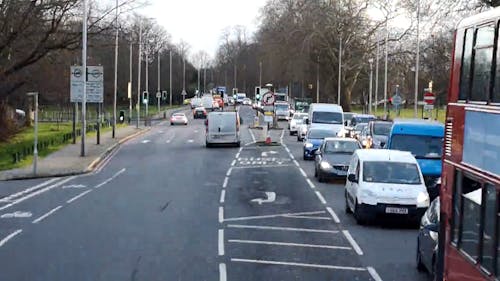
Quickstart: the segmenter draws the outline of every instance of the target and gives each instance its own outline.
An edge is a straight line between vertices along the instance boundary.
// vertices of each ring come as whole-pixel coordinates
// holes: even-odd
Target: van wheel
[[[358,225],[362,225],[366,224],[366,219],[364,215],[362,213],[361,215],[360,206],[357,202],[357,200],[356,199],[355,205],[354,216]]]
[[[345,191],[345,196],[344,194],[345,200],[345,213],[349,214],[353,212],[352,211],[349,206],[348,204],[347,191]]]
[[[205,143],[207,144],[205,144],[207,148],[213,147],[211,146],[213,145],[207,142]]]

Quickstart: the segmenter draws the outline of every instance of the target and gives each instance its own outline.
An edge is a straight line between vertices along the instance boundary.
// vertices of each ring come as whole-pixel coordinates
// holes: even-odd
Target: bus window
[[[489,99],[491,74],[493,57],[493,53],[495,30],[496,29],[492,26],[479,27],[476,34],[476,43],[474,49],[472,84],[472,91],[469,99],[473,101],[488,101]]]
[[[462,174],[460,171],[456,171],[455,176],[454,182],[455,184],[453,195],[452,216],[452,226],[451,241],[456,245],[458,245],[460,223],[461,203],[460,205],[461,199]]]
[[[494,258],[496,253],[495,240],[495,225],[497,217],[496,206],[497,208],[497,195],[495,186],[486,183],[485,188],[485,193],[484,197],[485,205],[484,229],[483,236],[482,256],[481,263],[484,268],[491,273],[495,272],[494,271]]]
[[[465,36],[463,53],[462,62],[462,67],[461,71],[459,100],[467,100],[469,95],[470,85],[471,62],[473,45],[473,37],[474,31],[472,28],[466,29]]]
[[[467,254],[476,261],[478,255],[478,249],[480,230],[481,206],[481,196],[482,192],[481,187],[481,183],[474,180],[464,175],[462,179],[462,225],[460,232],[459,246],[463,252]]]

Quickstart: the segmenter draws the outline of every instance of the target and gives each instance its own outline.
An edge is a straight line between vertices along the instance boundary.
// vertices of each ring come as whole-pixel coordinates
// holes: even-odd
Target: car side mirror
[[[430,223],[432,224],[428,224],[424,226],[424,230],[425,229],[429,231],[435,232],[439,232],[439,225],[436,223]]]
[[[358,183],[358,179],[357,181],[356,176],[355,174],[349,174],[348,177],[348,181],[356,183]]]
[[[308,118],[306,119],[305,120],[306,125],[309,125],[309,119]]]

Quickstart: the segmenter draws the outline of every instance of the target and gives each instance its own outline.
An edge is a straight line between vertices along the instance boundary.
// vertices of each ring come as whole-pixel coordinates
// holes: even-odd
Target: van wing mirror
[[[355,174],[349,174],[348,177],[348,181],[352,182],[357,183],[358,181]]]
[[[305,120],[305,124],[308,125],[309,125],[309,120],[307,117]]]

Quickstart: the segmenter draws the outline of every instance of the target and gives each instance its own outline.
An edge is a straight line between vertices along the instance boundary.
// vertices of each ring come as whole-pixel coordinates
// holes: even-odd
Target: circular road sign
[[[435,101],[435,95],[431,92],[425,92],[424,95],[424,102],[429,105],[433,105]]]
[[[266,92],[262,97],[262,103],[265,105],[274,105],[275,101],[275,97],[274,93],[270,92]]]

